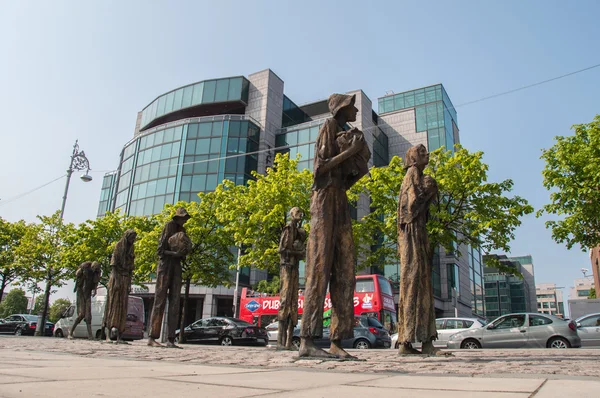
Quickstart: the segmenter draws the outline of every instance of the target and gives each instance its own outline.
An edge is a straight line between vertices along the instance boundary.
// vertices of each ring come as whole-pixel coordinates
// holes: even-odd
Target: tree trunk
[[[185,326],[186,309],[189,296],[189,292],[190,288],[191,280],[190,278],[187,278],[185,282],[185,290],[183,302],[181,318],[180,327],[179,342],[180,344],[184,344],[186,343],[186,339],[184,331]]]
[[[4,294],[5,288],[7,284],[6,281],[6,277],[3,277],[0,286],[0,302],[1,304],[2,300]]]
[[[45,328],[46,320],[48,312],[49,304],[49,298],[51,290],[52,284],[52,279],[50,271],[47,278],[44,296],[44,304],[41,319],[42,320],[38,322],[37,327],[35,332],[35,336],[45,336]]]

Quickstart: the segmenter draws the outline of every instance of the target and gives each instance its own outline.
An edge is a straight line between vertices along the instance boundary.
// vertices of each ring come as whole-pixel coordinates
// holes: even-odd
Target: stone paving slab
[[[461,377],[442,377],[420,376],[397,376],[353,383],[353,385],[362,386],[380,387],[400,389],[415,389],[438,390],[451,391],[449,390],[463,391],[486,392],[511,392],[531,394],[537,390],[542,384],[545,379],[528,379],[506,378],[499,379],[483,378]]]
[[[449,391],[414,389],[375,389],[371,387],[343,386],[335,386],[317,389],[311,389],[299,391],[278,393],[265,395],[261,395],[261,398],[274,398],[278,397],[293,398],[331,398],[335,397],[354,398],[377,397],[412,398],[425,398],[429,397],[434,398],[526,398],[531,395],[524,393],[484,392],[462,391]]]
[[[535,398],[562,398],[566,397],[589,398],[596,398],[600,397],[600,381],[589,381],[567,380],[548,380],[535,396]]]
[[[600,377],[600,349],[565,349],[459,350],[453,351],[454,357],[400,357],[394,349],[366,350],[349,350],[365,362],[342,362],[298,359],[297,352],[278,351],[263,347],[227,347],[204,345],[187,345],[181,350],[147,347],[144,341],[137,341],[129,345],[117,345],[84,340],[73,340],[43,337],[30,337],[0,336],[0,351],[10,350],[15,358],[47,358],[46,354],[72,354],[85,358],[101,358],[106,359],[117,358],[127,360],[143,360],[146,366],[157,362],[180,363],[202,365],[227,365],[258,369],[302,368],[308,369],[331,370],[354,373],[371,373],[390,372],[400,374],[411,374],[434,375],[440,374],[477,376],[490,374],[499,375],[550,375],[554,377],[570,376],[593,377]]]

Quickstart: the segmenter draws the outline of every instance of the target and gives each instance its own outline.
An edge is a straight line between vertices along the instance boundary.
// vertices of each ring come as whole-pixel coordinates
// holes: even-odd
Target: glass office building
[[[284,82],[269,69],[246,76],[237,76],[199,81],[159,95],[138,112],[133,137],[123,145],[117,170],[104,176],[97,216],[119,209],[126,214],[141,216],[159,213],[167,203],[198,200],[197,193],[211,191],[225,179],[245,185],[255,171],[262,174],[271,164],[274,153],[288,153],[292,159],[300,155],[299,168],[312,170],[316,138],[320,128],[329,115],[326,99],[299,106],[284,93]],[[444,87],[439,84],[383,97],[378,99],[379,113],[374,110],[371,100],[360,90],[348,93],[356,95],[357,121],[351,125],[362,130],[372,153],[371,166],[385,167],[393,156],[403,157],[406,147],[423,143],[431,150],[443,146],[452,147],[459,139],[456,113]],[[471,315],[471,305],[474,314],[483,315],[484,309],[482,294],[481,270],[473,271],[480,262],[479,252],[469,257],[473,266],[468,269],[466,257],[461,260],[438,250],[435,256],[433,277],[436,306],[440,316],[454,314],[450,291],[460,291],[461,315]],[[195,307],[185,309],[192,319],[216,315],[232,315],[233,290],[222,286],[215,289],[195,286],[191,292]],[[384,274],[395,286],[399,276],[399,263],[377,265],[364,272]],[[240,286],[249,286],[268,276],[264,272],[245,269],[240,279]],[[370,200],[367,196],[351,209],[353,217],[357,219],[370,212]],[[146,293],[148,299],[154,294],[150,283],[150,292]],[[318,93],[322,98],[330,93]]]
[[[531,309],[529,305],[529,286],[526,280],[510,273],[500,272],[497,268],[489,267],[484,267],[484,283],[486,316],[489,320],[493,320],[499,316],[511,313],[526,312],[537,312],[537,309]],[[506,267],[514,269],[517,273],[523,273],[523,267],[518,261],[514,261],[504,255],[488,255],[499,261]]]

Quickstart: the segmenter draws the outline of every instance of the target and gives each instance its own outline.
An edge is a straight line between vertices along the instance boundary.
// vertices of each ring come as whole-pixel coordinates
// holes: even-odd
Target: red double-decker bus
[[[364,315],[376,318],[389,330],[394,330],[397,318],[392,289],[389,281],[380,275],[357,275],[353,302],[355,315]],[[281,298],[277,295],[268,295],[252,291],[243,287],[241,297],[239,318],[248,322],[264,327],[276,320]],[[328,291],[325,299],[323,311],[328,313],[331,308],[331,299]],[[300,319],[303,312],[304,297],[299,294],[298,303],[298,313]]]

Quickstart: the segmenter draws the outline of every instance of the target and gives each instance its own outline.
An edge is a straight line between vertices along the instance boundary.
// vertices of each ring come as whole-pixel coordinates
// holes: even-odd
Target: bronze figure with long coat
[[[74,292],[76,292],[76,302],[77,316],[69,332],[69,339],[73,338],[75,328],[77,327],[82,320],[85,320],[87,327],[88,339],[94,339],[91,323],[92,322],[91,303],[91,298],[95,295],[98,284],[100,280],[101,272],[101,265],[97,262],[84,262],[77,269],[76,274]]]
[[[108,328],[107,338],[116,339],[116,343],[122,343],[121,339],[125,330],[127,317],[128,299],[131,286],[131,281],[134,268],[134,261],[135,257],[134,244],[137,234],[133,229],[129,229],[124,232],[122,237],[117,243],[113,252],[110,263],[112,267],[107,289],[108,291],[103,325],[103,329]]]
[[[347,130],[347,123],[356,121],[358,110],[354,105],[355,95],[334,94],[329,97],[328,106],[333,117],[326,120],[319,132],[315,146],[314,175],[310,212],[312,217],[307,252],[305,296],[301,329],[301,342],[299,357],[327,357],[352,358],[341,346],[341,340],[353,337],[354,315],[353,299],[355,284],[355,258],[350,211],[346,191],[364,175],[368,172],[368,163],[370,152],[362,132],[355,128]],[[332,305],[330,335],[331,344],[329,353],[315,346],[314,339],[322,336],[324,300],[329,286]]]
[[[278,314],[279,328],[277,346],[278,349],[291,349],[293,332],[298,320],[298,299],[299,277],[299,262],[304,259],[306,252],[305,248],[306,232],[301,226],[303,214],[301,210],[297,207],[293,207],[289,212],[291,219],[283,229],[280,239],[279,247],[280,259],[280,303]]]
[[[422,353],[432,354],[437,351],[433,346],[433,341],[437,339],[432,280],[432,252],[426,228],[430,206],[437,193],[437,182],[431,177],[422,173],[429,161],[429,155],[425,146],[419,145],[408,149],[405,159],[405,165],[406,173],[402,183],[399,195],[398,214],[398,248],[400,259],[400,282],[398,324],[398,340],[401,354],[421,354],[411,346],[415,342],[422,342]]]
[[[160,237],[157,251],[159,259],[157,273],[154,301],[150,321],[150,328],[148,346],[162,346],[156,341],[160,336],[164,312],[168,298],[167,330],[167,347],[178,348],[175,343],[175,333],[179,316],[181,288],[182,284],[182,267],[181,263],[189,253],[191,249],[191,243],[183,226],[190,216],[186,210],[180,207],[176,209],[176,212],[171,221],[166,223]]]

